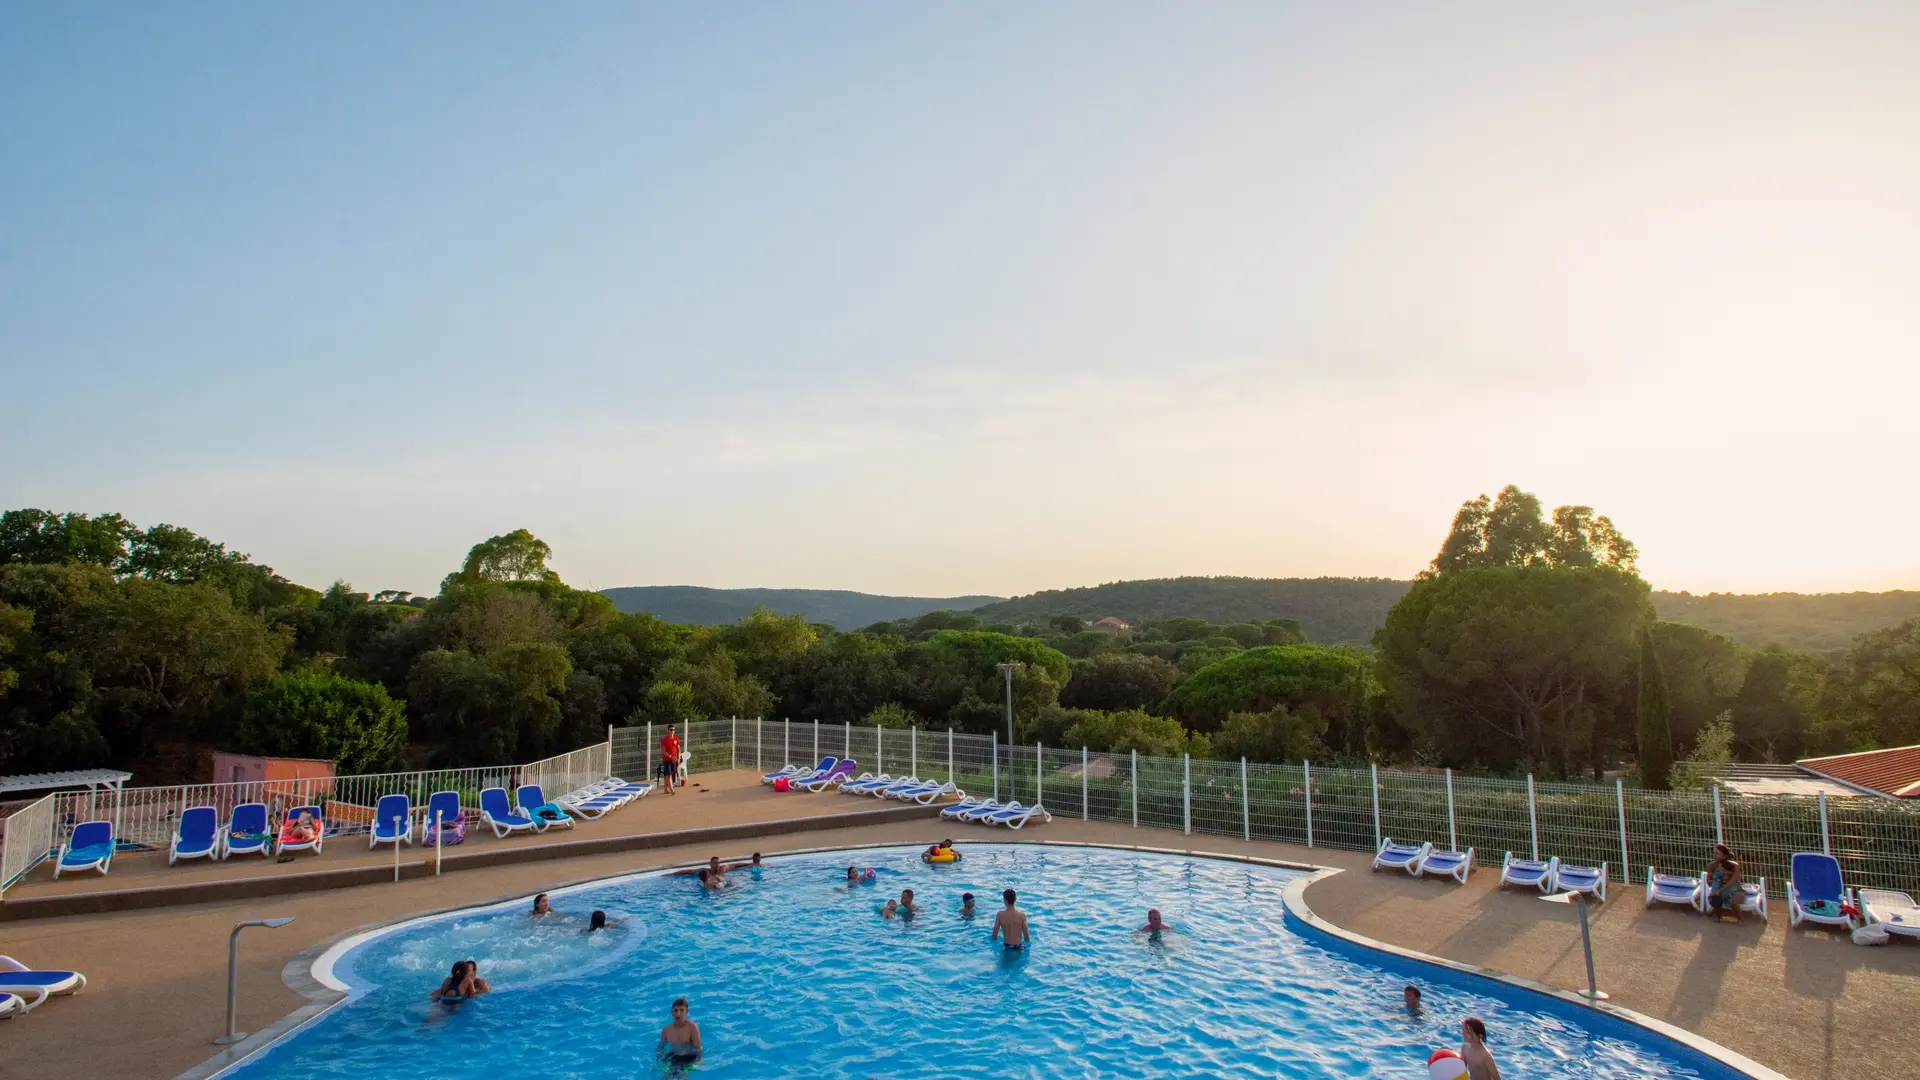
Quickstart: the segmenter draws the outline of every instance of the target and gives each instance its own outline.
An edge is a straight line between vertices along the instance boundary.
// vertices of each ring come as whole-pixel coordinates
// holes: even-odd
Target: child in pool
[[[889,898],[881,910],[882,919],[890,920],[895,918],[899,908],[899,901]]]
[[[668,1064],[670,1075],[678,1075],[702,1057],[703,1049],[699,1028],[688,1018],[689,1006],[686,998],[676,998],[671,1005],[671,1022],[662,1029],[656,1053]]]

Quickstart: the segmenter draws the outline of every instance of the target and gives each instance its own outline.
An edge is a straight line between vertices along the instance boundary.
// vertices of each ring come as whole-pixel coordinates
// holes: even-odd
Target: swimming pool
[[[1375,952],[1331,937],[1283,913],[1282,892],[1304,872],[1207,858],[1066,846],[961,844],[966,859],[956,867],[923,866],[915,848],[887,848],[768,859],[765,871],[714,894],[690,879],[647,874],[553,893],[556,916],[536,921],[521,902],[422,920],[354,944],[333,960],[332,977],[354,988],[346,1003],[224,1075],[237,1080],[348,1076],[364,1079],[500,1076],[523,1080],[662,1076],[653,1051],[672,998],[686,996],[707,1048],[696,1077],[1418,1077],[1432,1048],[1457,1046],[1460,1017],[1481,1015],[1505,1075],[1623,1080],[1656,1075],[1721,1079],[1743,1075],[1688,1047],[1611,1016],[1468,974]],[[1003,887],[1015,887],[1034,927],[1034,947],[1024,955],[991,948],[986,936]],[[454,959],[476,958],[494,993],[452,1008],[425,1001]],[[882,920],[878,905],[910,887],[924,911],[912,920]],[[1155,942],[1133,932],[1155,906],[1176,931]],[[1410,1018],[1401,1007],[1401,988],[1410,981],[1425,991],[1426,1018]],[[581,933],[592,908],[633,920],[608,932]],[[876,883],[847,889],[842,879],[849,863],[880,868]],[[969,923],[956,914],[963,890],[977,896],[981,913]]]

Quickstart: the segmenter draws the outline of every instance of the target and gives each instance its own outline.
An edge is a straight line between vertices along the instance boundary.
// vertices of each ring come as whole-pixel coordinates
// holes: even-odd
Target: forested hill
[[[1183,577],[1116,582],[1093,587],[1045,591],[985,605],[976,611],[986,622],[1043,622],[1054,615],[1075,615],[1090,622],[1109,615],[1134,623],[1180,617],[1198,618],[1210,623],[1227,624],[1279,618],[1296,620],[1312,642],[1335,644],[1366,644],[1384,620],[1388,610],[1407,592],[1411,582],[1376,578],[1307,578]]]
[[[831,625],[839,629],[854,629],[878,622],[911,619],[936,610],[966,610],[1001,599],[990,595],[937,598],[886,596],[842,590],[744,588],[720,589],[691,586],[641,586],[601,590],[622,613],[645,612],[671,622],[705,626],[733,624],[763,606],[781,614],[798,614],[811,623]]]
[[[1859,634],[1887,627],[1920,614],[1920,591],[1863,592],[1823,594],[1693,594],[1656,591],[1651,598],[1660,619],[1704,627],[1749,645],[1760,646],[1776,643],[1798,650],[1822,652],[1848,648]]]

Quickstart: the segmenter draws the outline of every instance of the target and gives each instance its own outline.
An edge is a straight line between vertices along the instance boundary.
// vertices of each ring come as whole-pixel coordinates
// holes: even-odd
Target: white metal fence
[[[1475,850],[1482,865],[1497,866],[1504,851],[1606,867],[1614,881],[1630,882],[1650,865],[1673,871],[1699,871],[1715,841],[1734,847],[1751,879],[1766,876],[1770,892],[1783,893],[1792,852],[1827,851],[1840,861],[1848,884],[1915,891],[1920,884],[1920,808],[1890,799],[1730,795],[1717,786],[1706,792],[1652,792],[1611,785],[1472,777],[1444,772],[1355,769],[1162,757],[1006,744],[993,735],[796,721],[726,719],[675,724],[691,772],[812,764],[824,757],[853,758],[860,772],[953,781],[970,793],[1044,804],[1057,816],[1360,851],[1373,851],[1384,836]],[[418,814],[433,791],[456,790],[470,819],[483,787],[539,783],[550,797],[613,774],[631,780],[653,777],[664,726],[610,728],[608,741],[528,765],[240,784],[211,784],[58,794],[41,800],[7,819],[0,859],[0,890],[48,856],[80,820],[116,820],[116,835],[130,843],[164,849],[185,806],[212,805],[225,815],[237,802],[264,801],[275,814],[295,805],[321,804],[332,831],[364,832],[380,795],[405,793]]]
[[[1374,851],[1383,837],[1475,850],[1478,862],[1496,868],[1505,852],[1606,867],[1616,883],[1643,879],[1648,865],[1673,872],[1702,870],[1716,841],[1734,847],[1751,881],[1765,875],[1770,892],[1783,895],[1792,853],[1824,850],[1839,859],[1848,884],[1913,891],[1920,883],[1920,808],[1888,799],[1736,795],[1717,787],[1705,792],[1656,792],[1611,785],[1465,776],[1449,772],[1266,764],[1008,745],[993,735],[730,718],[678,726],[696,769],[743,768],[768,772],[786,764],[813,764],[826,755],[855,758],[859,771],[953,781],[971,793],[1045,804],[1055,815],[1349,850]],[[616,765],[624,729],[615,729]]]

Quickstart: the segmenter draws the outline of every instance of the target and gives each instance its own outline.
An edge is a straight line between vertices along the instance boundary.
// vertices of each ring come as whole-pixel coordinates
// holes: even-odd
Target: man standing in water
[[[1483,1021],[1476,1017],[1469,1017],[1462,1022],[1463,1041],[1460,1054],[1468,1069],[1469,1080],[1501,1080],[1501,1074],[1490,1052],[1485,1045],[1486,1028]]]
[[[989,940],[1001,939],[1007,951],[1020,951],[1031,941],[1027,915],[1016,907],[1016,891],[1009,888],[1003,891],[1004,910],[996,915]]]

